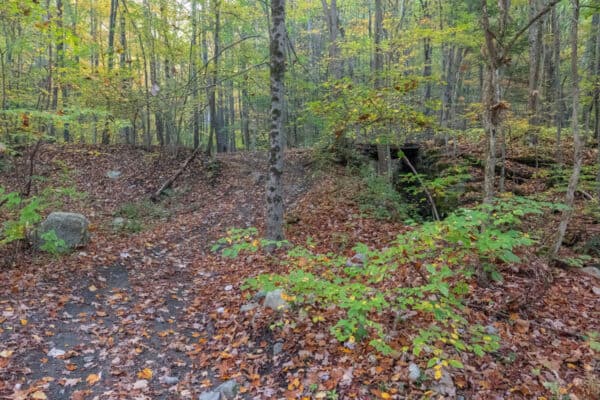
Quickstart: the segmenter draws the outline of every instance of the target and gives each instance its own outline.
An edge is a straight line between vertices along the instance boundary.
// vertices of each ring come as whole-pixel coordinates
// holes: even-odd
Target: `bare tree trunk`
[[[528,108],[530,131],[530,142],[536,146],[536,160],[537,158],[538,129],[539,121],[540,73],[541,60],[542,38],[541,19],[531,25],[528,32],[529,52],[529,79]],[[539,4],[539,0],[529,0],[529,18],[533,19],[538,12]]]
[[[431,81],[432,71],[432,51],[431,38],[425,37],[423,40],[423,50],[424,58],[423,77],[425,81],[424,96],[423,95],[424,113],[426,115],[431,115],[433,111],[429,105],[432,95],[432,85]],[[424,19],[429,20],[431,19],[431,14],[429,8],[428,0],[420,0]]]
[[[208,98],[210,117],[210,131],[207,150],[208,154],[212,154],[213,140],[218,140],[219,130],[220,130],[219,121],[219,116],[217,115],[216,98],[216,86],[218,82],[218,67],[220,48],[220,40],[219,36],[220,32],[220,0],[213,0],[213,9],[215,13],[215,18],[213,34],[214,49],[213,66],[210,87],[208,90]],[[218,142],[217,144],[217,152],[218,150]]]
[[[568,209],[563,211],[555,244],[552,253],[553,259],[557,256],[561,247],[568,225],[573,214],[573,208],[575,195],[582,165],[582,154],[583,146],[579,131],[579,84],[578,61],[578,44],[579,0],[571,0],[573,10],[570,33],[571,49],[572,98],[572,127],[574,143],[574,161],[573,170],[569,182],[566,195],[565,202]]]
[[[327,23],[329,34],[329,57],[328,74],[332,76],[335,80],[342,78],[343,72],[343,62],[341,58],[341,52],[339,44],[339,40],[344,37],[344,33],[340,26],[339,11],[337,5],[337,0],[331,0],[329,6],[326,0],[321,0],[323,9]]]
[[[192,0],[191,5],[191,14],[192,34],[190,50],[190,67],[189,80],[191,81],[192,89],[193,111],[192,123],[193,137],[193,144],[195,150],[200,146],[200,116],[198,103],[199,101],[198,97],[199,93],[198,86],[197,55],[197,37],[198,33],[197,0]]]
[[[266,213],[267,221],[266,238],[273,240],[284,240],[283,223],[284,206],[283,197],[283,187],[282,178],[284,162],[283,157],[284,129],[283,122],[285,59],[285,40],[286,36],[285,19],[285,0],[271,0],[271,15],[272,23],[270,39],[270,47],[271,113],[270,150],[268,180],[266,188],[266,198],[267,208]]]
[[[118,0],[111,0],[110,6],[109,21],[109,30],[107,56],[107,67],[110,72],[113,68],[114,64],[114,45],[116,29],[116,24],[118,4]]]
[[[376,90],[383,88],[383,78],[382,78],[384,59],[384,55],[381,43],[383,38],[383,7],[382,0],[375,0],[375,29],[374,40],[375,44],[374,65],[374,69],[375,77],[374,86]],[[390,147],[387,139],[383,139],[383,143],[377,143],[378,163],[378,173],[390,179],[391,175],[391,162]],[[382,132],[376,132],[379,136]]]
[[[562,115],[563,111],[562,86],[560,80],[560,32],[557,9],[553,8],[551,15],[553,46],[553,56],[555,68],[554,71],[554,75],[552,78],[555,98],[554,105],[556,132],[556,158],[560,166],[563,162],[563,157],[561,140],[563,119]]]

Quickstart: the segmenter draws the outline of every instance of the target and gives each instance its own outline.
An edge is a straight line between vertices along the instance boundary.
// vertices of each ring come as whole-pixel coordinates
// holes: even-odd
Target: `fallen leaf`
[[[146,389],[148,386],[148,381],[143,379],[135,382],[133,386],[133,389],[138,390],[142,389]]]
[[[153,371],[150,369],[148,367],[137,373],[138,378],[143,379],[149,380],[151,379],[153,375]]]
[[[100,380],[100,376],[96,374],[89,374],[87,378],[86,377],[86,381],[89,385],[93,385],[96,383]]]
[[[47,398],[46,394],[44,392],[40,391],[36,391],[31,395],[31,399],[42,400],[46,400]]]
[[[21,318],[20,323],[22,326],[26,326],[28,324],[28,320],[26,319],[22,319]]]
[[[10,358],[13,353],[13,351],[11,350],[2,350],[4,351],[0,352],[0,357],[5,358]]]

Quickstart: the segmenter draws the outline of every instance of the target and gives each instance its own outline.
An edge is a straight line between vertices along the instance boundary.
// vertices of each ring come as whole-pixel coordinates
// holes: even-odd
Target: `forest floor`
[[[172,193],[157,205],[146,200],[179,166],[187,155],[174,156],[125,147],[56,147],[45,144],[40,152],[35,174],[47,178],[34,182],[34,194],[46,187],[74,187],[86,197],[66,198],[67,190],[51,192],[59,210],[84,213],[91,221],[93,238],[89,245],[67,256],[54,257],[23,249],[5,250],[0,271],[0,399],[193,399],[232,378],[240,385],[240,398],[308,398],[407,399],[436,398],[431,379],[409,380],[408,364],[415,361],[425,371],[424,361],[413,356],[386,357],[361,344],[351,350],[334,340],[326,323],[315,320],[295,326],[285,322],[293,311],[275,312],[262,307],[240,310],[254,293],[241,289],[245,279],[264,272],[283,272],[290,267],[275,262],[279,254],[243,254],[231,260],[209,251],[212,244],[232,227],[263,227],[266,156],[255,152],[219,156],[217,165],[199,156],[174,185]],[[582,334],[600,330],[600,280],[577,272],[550,268],[539,258],[529,253],[522,263],[503,270],[504,280],[482,288],[473,282],[470,295],[473,302],[495,307],[468,308],[467,319],[495,329],[503,341],[499,351],[480,357],[468,354],[463,356],[464,369],[452,369],[452,383],[459,399],[548,398],[594,399],[600,392],[600,361]],[[316,250],[353,256],[352,245],[361,242],[378,249],[409,228],[402,224],[370,219],[361,213],[355,198],[358,183],[340,168],[325,172],[314,171],[309,152],[293,151],[286,155],[285,191],[288,214],[287,239],[296,244],[315,243]],[[16,189],[22,184],[14,170],[0,173],[3,184]],[[134,222],[124,230],[113,229],[115,215]],[[109,171],[121,173],[115,180],[106,176]],[[270,329],[280,321],[283,328]]]

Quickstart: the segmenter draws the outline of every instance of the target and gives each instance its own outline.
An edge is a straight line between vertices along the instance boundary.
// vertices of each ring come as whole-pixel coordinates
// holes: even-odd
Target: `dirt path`
[[[40,390],[50,399],[122,398],[147,398],[156,399],[191,398],[217,381],[210,369],[201,367],[198,358],[202,344],[212,339],[229,312],[219,302],[219,296],[239,295],[239,277],[226,268],[215,270],[218,264],[208,250],[213,240],[223,234],[228,227],[245,227],[261,225],[263,213],[263,190],[265,182],[266,156],[262,154],[238,154],[219,157],[221,173],[214,183],[198,174],[199,165],[186,173],[175,188],[184,190],[165,202],[171,213],[165,220],[149,222],[150,228],[134,236],[116,235],[106,229],[97,232],[93,243],[81,251],[61,259],[32,258],[33,265],[2,271],[1,293],[13,292],[10,298],[0,298],[0,351],[10,352],[10,357],[0,359],[0,398],[27,398]],[[71,166],[79,189],[93,193],[93,201],[89,205],[92,223],[102,227],[108,226],[111,213],[121,202],[145,196],[137,185],[144,182],[150,193],[151,187],[143,177],[125,174],[120,182],[110,182],[103,176],[96,176],[97,186],[89,186],[92,165],[77,157]],[[288,171],[285,181],[286,202],[290,208],[310,187],[306,154],[292,154],[288,159]],[[112,164],[101,159],[102,170],[118,169],[119,165]],[[41,170],[53,168],[50,164],[41,166]]]

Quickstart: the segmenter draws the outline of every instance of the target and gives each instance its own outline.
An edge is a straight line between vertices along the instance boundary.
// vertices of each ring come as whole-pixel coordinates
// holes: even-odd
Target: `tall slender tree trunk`
[[[432,95],[432,84],[431,80],[432,72],[432,51],[431,38],[425,37],[423,40],[423,52],[424,56],[423,77],[425,81],[424,92],[423,96],[424,112],[425,115],[431,115],[433,111],[429,105]],[[420,0],[424,18],[429,21],[431,19],[431,15],[428,2],[427,0]]]
[[[560,64],[561,60],[560,56],[561,50],[560,36],[559,17],[557,10],[554,7],[551,12],[551,20],[553,55],[553,62],[555,66],[552,78],[552,86],[554,90],[554,108],[556,131],[556,158],[560,166],[563,162],[563,156],[561,138],[562,134],[563,116],[563,101],[562,86],[560,78]]]
[[[329,56],[328,75],[337,80],[342,78],[343,74],[343,62],[341,58],[341,51],[339,42],[344,35],[344,33],[340,25],[339,11],[337,5],[337,0],[331,0],[329,6],[326,0],[321,0],[324,14],[327,24],[329,35]]]
[[[580,7],[579,0],[571,0],[572,8],[572,18],[570,31],[571,53],[572,104],[572,126],[574,145],[574,163],[566,194],[565,202],[568,209],[563,211],[561,220],[559,225],[558,232],[554,247],[551,256],[556,257],[560,250],[568,225],[573,214],[573,210],[575,195],[579,179],[583,158],[583,145],[579,131],[579,98],[580,94],[579,87],[578,56],[578,32]]]
[[[192,0],[191,5],[192,10],[191,14],[192,34],[190,50],[190,70],[189,77],[192,87],[193,114],[192,119],[193,143],[194,149],[197,149],[200,145],[200,127],[199,98],[198,82],[197,59],[197,47],[198,25],[198,19],[197,0]]]
[[[110,6],[109,19],[108,47],[107,52],[107,67],[110,72],[113,68],[114,64],[114,47],[116,30],[116,26],[118,5],[118,0],[111,0]]]
[[[374,61],[374,73],[375,75],[374,86],[377,91],[383,88],[383,73],[384,55],[382,47],[383,33],[383,7],[382,0],[375,0],[375,24],[374,40],[375,44]],[[382,143],[377,144],[378,162],[378,173],[390,179],[391,175],[391,162],[390,147],[387,139],[384,138]],[[376,132],[377,135],[381,135],[381,132]]]
[[[208,154],[212,154],[213,140],[217,139],[217,152],[219,152],[219,148],[218,137],[220,128],[219,123],[219,117],[217,114],[217,108],[216,99],[218,79],[218,72],[220,49],[220,0],[212,0],[212,8],[215,14],[213,36],[214,52],[210,86],[208,90],[208,98],[210,118],[210,131],[207,150]]]
[[[62,99],[62,109],[63,113],[68,105],[68,89],[66,83],[66,74],[65,69],[66,65],[65,56],[65,47],[64,18],[63,0],[56,0],[56,25],[59,32],[59,39],[56,47],[57,59],[57,66],[61,69],[60,76],[61,77],[60,84]],[[71,141],[68,121],[63,125],[63,140],[67,142]],[[54,90],[58,90],[58,86],[55,86]],[[58,93],[56,93],[56,97],[58,97]]]
[[[284,166],[283,151],[284,136],[285,136],[283,121],[284,105],[285,45],[286,38],[285,17],[285,0],[271,0],[270,64],[271,98],[271,120],[269,168],[268,179],[266,187],[266,199],[267,207],[266,211],[267,221],[266,238],[273,240],[284,240],[283,223],[284,208],[282,175]]]

